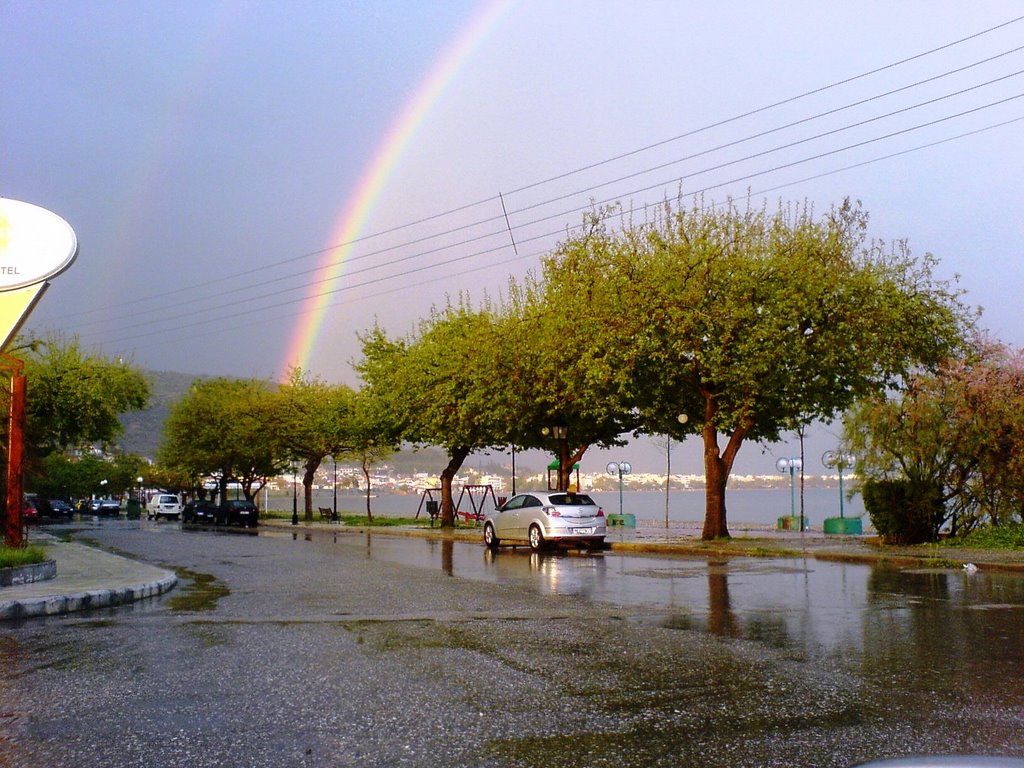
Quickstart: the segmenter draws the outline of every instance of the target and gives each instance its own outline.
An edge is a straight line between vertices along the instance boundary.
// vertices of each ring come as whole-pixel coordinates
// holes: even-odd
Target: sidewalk
[[[14,586],[0,587],[0,621],[59,614],[88,609],[113,606],[164,593],[177,584],[177,577],[173,572],[77,543],[61,541],[45,533],[33,532],[33,541],[45,545],[49,557],[56,561],[57,569],[56,578]]]

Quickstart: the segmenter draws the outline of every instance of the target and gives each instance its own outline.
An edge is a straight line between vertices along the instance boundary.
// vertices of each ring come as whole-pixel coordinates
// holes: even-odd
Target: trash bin
[[[141,511],[142,507],[139,501],[135,499],[129,499],[126,504],[126,517],[129,519],[139,519],[141,516]]]
[[[439,516],[439,502],[432,500],[427,500],[426,503],[426,511],[432,521]]]

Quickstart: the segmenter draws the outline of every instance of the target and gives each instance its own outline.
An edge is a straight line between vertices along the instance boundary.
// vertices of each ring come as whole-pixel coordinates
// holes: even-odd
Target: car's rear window
[[[554,494],[549,497],[551,503],[558,505],[565,505],[576,506],[595,505],[595,502],[588,496],[584,494]]]

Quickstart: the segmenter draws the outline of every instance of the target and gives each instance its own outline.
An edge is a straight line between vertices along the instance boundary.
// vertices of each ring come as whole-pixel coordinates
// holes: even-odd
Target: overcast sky
[[[0,195],[47,207],[70,222],[80,241],[80,257],[51,287],[29,321],[29,331],[77,334],[86,346],[154,370],[281,378],[304,344],[308,370],[329,380],[355,383],[349,362],[359,353],[355,334],[376,322],[402,334],[450,294],[500,295],[510,275],[521,276],[574,225],[591,202],[615,201],[636,209],[682,193],[811,201],[820,212],[848,196],[863,201],[877,238],[907,238],[914,253],[934,252],[944,276],[958,275],[969,301],[985,308],[983,323],[1005,342],[1024,344],[1020,313],[1024,217],[1019,214],[1024,140],[1024,21],[1020,2],[993,2],[576,2],[79,2],[0,0]],[[746,469],[771,471],[775,457],[750,447]],[[329,297],[321,320],[307,297],[312,291]],[[360,204],[359,220],[344,229],[345,212]]]

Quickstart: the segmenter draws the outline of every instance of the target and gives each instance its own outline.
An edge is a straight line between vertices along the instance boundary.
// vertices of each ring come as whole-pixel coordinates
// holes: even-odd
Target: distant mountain
[[[154,459],[161,439],[163,426],[171,405],[187,393],[194,382],[206,377],[165,371],[143,371],[151,383],[151,394],[150,405],[146,410],[122,415],[120,421],[125,430],[119,441],[123,451]]]
[[[164,371],[143,371],[151,383],[151,394],[150,405],[146,410],[124,414],[120,419],[125,430],[119,442],[123,451],[154,459],[162,437],[162,430],[171,406],[188,392],[193,383],[210,377]],[[437,475],[448,462],[444,449],[428,447],[417,451],[403,450],[389,458],[385,463],[404,473],[426,472]],[[498,460],[491,462],[475,457],[471,462],[475,468],[495,472],[500,470],[501,464]]]

